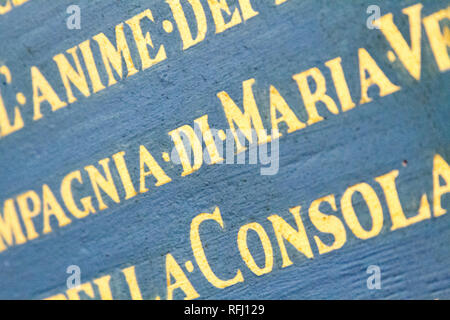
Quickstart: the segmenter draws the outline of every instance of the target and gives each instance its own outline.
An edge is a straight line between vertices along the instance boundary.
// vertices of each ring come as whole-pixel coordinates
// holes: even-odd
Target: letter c
[[[200,237],[199,230],[201,223],[207,220],[212,220],[218,223],[223,230],[224,226],[223,221],[218,207],[217,206],[212,214],[208,213],[202,213],[196,216],[191,222],[190,237],[193,254],[200,269],[204,275],[207,280],[213,285],[218,288],[222,289],[243,281],[244,281],[241,271],[238,269],[236,275],[233,279],[227,280],[223,280],[218,278],[214,273],[208,263],[202,244]]]

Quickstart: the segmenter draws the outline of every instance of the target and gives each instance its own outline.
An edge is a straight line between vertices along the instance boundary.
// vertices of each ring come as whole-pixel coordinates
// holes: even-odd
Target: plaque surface
[[[85,1],[1,0],[0,9],[0,299],[450,299],[450,77],[450,0],[375,1],[245,0],[171,0]]]

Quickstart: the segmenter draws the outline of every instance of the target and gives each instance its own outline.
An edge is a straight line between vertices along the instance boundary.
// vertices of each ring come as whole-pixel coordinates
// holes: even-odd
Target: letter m
[[[26,239],[23,233],[15,207],[13,199],[8,199],[4,202],[3,215],[0,212],[0,252],[1,252],[7,249],[7,246],[14,246],[13,237],[15,240],[15,244],[22,244],[26,242]]]
[[[92,38],[98,43],[102,57],[102,58],[109,80],[108,86],[114,85],[117,82],[113,75],[111,67],[112,66],[120,78],[121,80],[123,76],[122,60],[122,56],[125,61],[127,67],[128,73],[127,77],[128,77],[138,72],[134,65],[126,39],[124,31],[123,22],[115,27],[116,47],[112,44],[108,38],[102,33],[97,34]]]
[[[253,143],[252,134],[252,129],[255,128],[258,140],[258,144],[266,143],[270,141],[270,136],[267,136],[266,130],[264,128],[261,118],[254,96],[252,88],[255,81],[254,79],[250,79],[243,82],[243,104],[244,114],[225,91],[219,92],[217,95],[221,102],[231,130],[234,136],[236,143],[236,152],[239,153],[247,149],[241,144],[235,125],[236,124],[240,131],[250,143]]]

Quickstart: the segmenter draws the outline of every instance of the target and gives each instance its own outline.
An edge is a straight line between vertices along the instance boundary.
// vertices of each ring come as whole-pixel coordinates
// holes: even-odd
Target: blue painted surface
[[[29,67],[36,64],[64,100],[66,95],[52,57],[101,32],[112,37],[115,25],[150,7],[157,21],[172,17],[164,1],[78,1],[82,11],[82,30],[67,30],[65,9],[74,1],[31,1],[0,17],[0,64],[8,65],[13,75],[12,85],[3,88],[5,103],[12,104],[17,91],[23,91],[29,102],[21,109],[27,125],[24,129],[0,140],[0,202],[31,189],[38,191],[45,182],[56,192],[64,175],[123,150],[134,182],[139,180],[139,145],[144,144],[174,181],[117,205],[105,197],[108,209],[72,223],[38,239],[0,253],[0,298],[43,298],[66,290],[66,266],[79,265],[82,271],[82,281],[89,281],[107,273],[119,278],[120,269],[134,264],[144,299],[165,296],[166,283],[164,257],[170,252],[180,264],[193,259],[189,241],[190,222],[200,212],[211,212],[219,205],[225,225],[224,231],[213,223],[205,223],[201,230],[208,258],[216,273],[224,278],[234,277],[237,267],[242,270],[246,282],[221,290],[210,285],[198,269],[187,275],[203,299],[295,299],[450,298],[450,215],[444,215],[391,233],[387,207],[381,189],[372,179],[395,169],[400,170],[398,182],[400,196],[406,215],[415,215],[423,192],[432,200],[432,176],[433,156],[437,153],[450,162],[450,106],[449,73],[439,72],[423,31],[422,79],[417,83],[400,64],[390,64],[386,57],[389,45],[379,31],[366,29],[366,8],[372,1],[327,1],[291,0],[280,7],[254,0],[259,16],[216,36],[209,14],[206,41],[183,52],[177,32],[168,35],[158,26],[151,29],[153,41],[166,47],[168,59],[88,98],[73,90],[79,101],[53,113],[43,106],[44,119],[33,123]],[[255,95],[264,123],[269,126],[269,84],[275,85],[299,118],[305,121],[306,112],[292,75],[317,66],[331,82],[323,62],[340,56],[354,101],[359,100],[357,49],[366,48],[391,80],[402,87],[401,91],[383,98],[378,97],[376,89],[369,91],[376,97],[373,102],[359,106],[350,112],[333,115],[324,108],[319,109],[327,120],[280,138],[280,170],[275,176],[260,176],[258,166],[206,166],[186,177],[181,177],[180,167],[164,163],[159,156],[162,151],[170,151],[173,145],[167,133],[207,113],[211,127],[226,129],[227,123],[217,93],[224,90],[241,104],[242,81],[255,77]],[[344,248],[319,256],[312,237],[317,232],[307,217],[307,209],[313,200],[332,193],[339,200],[346,188],[360,182],[369,182],[382,200],[385,223],[379,236],[368,240],[357,239],[347,230],[348,238]],[[274,250],[274,271],[259,278],[250,272],[240,257],[236,242],[238,228],[249,222],[261,222],[270,237]],[[288,252],[294,264],[282,270],[280,253],[268,217],[276,213],[294,225],[288,208],[302,205],[301,214],[316,258],[309,260],[287,244]],[[382,290],[367,290],[368,265],[379,265],[382,271]],[[401,10],[417,1],[379,1],[382,12],[401,16]],[[423,16],[447,7],[449,1],[424,1]],[[129,295],[123,281],[111,282],[115,298],[127,299]],[[256,238],[251,237],[257,262],[262,264],[264,258]],[[398,19],[401,30],[407,34],[407,19]],[[442,207],[450,209],[449,195],[442,197]],[[370,224],[368,213],[361,215],[361,224]],[[354,208],[364,213],[364,203],[356,203]],[[140,60],[136,49],[132,53],[134,61]],[[118,186],[119,197],[124,198],[124,190]],[[183,298],[182,291],[176,291],[175,298]],[[42,228],[40,219],[36,219],[37,230]],[[329,85],[330,95],[337,96]]]

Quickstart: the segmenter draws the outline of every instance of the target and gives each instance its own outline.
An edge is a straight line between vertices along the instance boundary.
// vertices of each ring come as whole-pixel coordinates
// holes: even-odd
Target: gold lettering
[[[146,18],[153,22],[154,20],[152,12],[148,9],[128,20],[126,22],[130,27],[132,31],[141,60],[142,66],[142,71],[166,59],[167,58],[164,46],[162,44],[159,48],[155,58],[150,58],[147,46],[154,48],[154,46],[149,32],[147,32],[144,37],[140,24],[142,19]]]
[[[0,92],[0,137],[6,136],[23,128],[24,124],[20,110],[17,106],[14,109],[14,122],[15,123],[11,124],[2,96],[1,91]],[[0,74],[4,75],[6,79],[6,83],[8,84],[12,82],[10,70],[5,66],[0,66]]]
[[[100,78],[90,45],[90,41],[89,39],[79,44],[80,51],[82,52],[83,58],[90,78],[93,89],[93,93],[97,93],[105,88]]]
[[[39,236],[35,229],[34,223],[32,219],[41,213],[41,201],[38,195],[34,191],[30,190],[18,196],[17,195],[17,200],[25,227],[27,234],[28,240],[33,240]],[[29,204],[30,200],[32,204],[32,209],[30,209]]]
[[[29,1],[30,0],[12,0],[13,5],[16,7],[21,5]]]
[[[50,223],[50,216],[53,215],[57,219],[59,227],[63,227],[71,223],[71,220],[66,216],[64,212],[48,185],[44,184],[42,189],[43,195],[42,194],[43,204],[43,233],[46,234],[51,232],[52,230]]]
[[[296,81],[303,99],[304,104],[309,117],[307,124],[310,125],[322,121],[324,118],[318,114],[316,103],[320,101],[325,104],[329,111],[334,114],[338,114],[339,111],[334,101],[331,97],[326,94],[326,82],[324,77],[321,72],[318,68],[313,68],[298,74],[294,75],[293,78]],[[308,83],[309,76],[313,79],[316,85],[316,89],[313,94]]]
[[[378,235],[382,228],[383,224],[383,213],[381,205],[377,195],[370,185],[365,183],[361,183],[348,188],[344,193],[341,200],[341,209],[345,220],[349,228],[351,229],[355,236],[361,239],[368,239]],[[368,206],[372,222],[372,228],[368,231],[362,227],[354,210],[352,202],[352,198],[355,192],[360,193]]]
[[[130,293],[132,301],[133,300],[143,300],[140,288],[139,287],[136,277],[135,268],[135,266],[131,266],[122,270],[129,288]]]
[[[258,276],[271,272],[273,267],[273,251],[271,243],[269,238],[263,227],[259,224],[255,222],[242,226],[239,231],[237,240],[240,253],[244,261],[251,271]],[[264,268],[260,268],[256,263],[252,255],[249,250],[247,240],[247,236],[248,230],[252,230],[256,232],[262,244],[265,257],[265,264]]]
[[[43,300],[67,300],[67,296],[66,298],[65,294],[59,293],[61,294],[57,294],[46,298]]]
[[[258,108],[253,93],[252,87],[256,80],[250,79],[243,82],[243,104],[244,112],[243,114],[236,104],[225,91],[219,92],[217,95],[221,102],[227,119],[231,130],[234,136],[237,148],[236,152],[239,153],[246,150],[246,147],[242,146],[234,124],[236,124],[250,143],[253,143],[252,134],[251,132],[253,123],[258,139],[258,144],[263,144],[271,141],[271,137],[267,135],[266,131],[264,128]]]
[[[98,288],[101,300],[113,300],[113,299],[110,286],[110,282],[111,276],[107,275],[100,278],[93,280],[93,281],[96,285]]]
[[[343,112],[349,111],[355,107],[355,104],[352,99],[347,82],[345,78],[344,72],[341,63],[341,57],[336,58],[326,62],[325,65],[330,69],[333,81],[339,101],[341,105],[341,108]]]
[[[222,32],[236,25],[241,23],[242,21],[238,8],[235,8],[232,14],[226,0],[207,0],[212,14],[216,29],[217,34]],[[228,16],[232,15],[230,21],[226,23],[223,14],[224,11]]]
[[[183,126],[171,131],[168,133],[171,137],[174,143],[174,145],[178,153],[180,161],[183,167],[182,177],[188,175],[200,169],[203,163],[203,151],[201,142],[195,133],[194,129],[188,125]],[[191,164],[190,153],[188,153],[186,149],[182,138],[180,137],[182,132],[188,140],[191,148],[193,152],[194,160],[194,165]]]
[[[206,35],[207,29],[207,22],[204,10],[200,0],[187,0],[192,8],[196,20],[197,28],[197,34],[195,38],[193,38],[190,28],[182,7],[179,0],[166,0],[170,7],[172,12],[180,34],[181,39],[183,43],[183,51],[195,45],[204,40]]]
[[[431,218],[431,212],[427,198],[425,193],[421,200],[421,205],[419,209],[419,214],[415,216],[407,219],[404,213],[402,207],[399,197],[396,185],[395,180],[398,176],[399,172],[398,170],[394,170],[386,174],[375,179],[381,186],[383,190],[392,221],[392,225],[391,230],[394,230],[406,227],[418,222]]]
[[[282,267],[284,268],[289,266],[293,264],[287,253],[287,251],[284,243],[284,239],[293,245],[298,251],[302,253],[308,258],[313,258],[313,254],[302,220],[300,216],[300,211],[301,207],[297,206],[289,210],[295,219],[298,231],[290,226],[287,222],[277,215],[273,215],[267,218],[272,223],[273,227],[281,253],[283,262]]]
[[[138,72],[134,65],[127,42],[125,37],[123,23],[120,24],[115,27],[116,43],[116,49],[112,44],[106,36],[101,32],[92,38],[98,43],[101,53],[104,65],[109,78],[108,87],[113,85],[118,81],[114,78],[111,67],[112,66],[120,78],[121,80],[123,75],[122,64],[122,56],[125,61],[127,67],[128,73],[127,77],[130,77]]]
[[[446,19],[450,19],[450,6],[445,9],[439,11],[424,18],[423,22],[429,41],[431,48],[440,71],[443,72],[450,70],[450,58],[448,52],[448,48],[450,45],[450,30],[446,25],[444,28],[444,33],[442,33],[439,24],[440,21]]]
[[[279,130],[278,126],[280,122],[285,122],[288,128],[288,134],[307,127],[304,123],[300,122],[295,114],[288,105],[285,100],[274,86],[270,86],[270,109],[272,128],[272,139],[276,139],[282,136]],[[277,118],[277,112],[281,113],[281,117]]]
[[[15,208],[13,199],[8,199],[4,201],[3,210],[3,217],[0,213],[0,252],[1,252],[7,249],[7,246],[13,246],[15,240],[16,245],[22,244],[26,242],[26,239],[23,233],[17,213]]]
[[[378,66],[375,61],[370,55],[363,47],[358,50],[359,62],[360,77],[361,87],[361,99],[360,104],[368,103],[372,101],[372,99],[368,97],[368,91],[371,85],[376,85],[379,87],[379,93],[381,97],[391,94],[400,90],[401,88],[393,84],[386,76],[383,72]],[[366,79],[366,71],[370,75]]]
[[[47,101],[51,105],[52,111],[55,111],[66,106],[67,104],[61,100],[46,79],[42,74],[37,67],[34,66],[30,68],[31,73],[33,93],[34,115],[33,120],[38,120],[42,118],[41,107],[42,102]]]
[[[156,181],[155,186],[159,186],[163,185],[172,181],[172,180],[164,171],[159,165],[150,153],[145,147],[146,146],[141,145],[140,148],[140,192],[143,193],[147,192],[149,190],[146,186],[146,176],[152,175],[156,178],[157,182]],[[145,169],[145,165],[149,169],[147,172]]]
[[[381,31],[389,43],[396,53],[400,60],[411,76],[420,81],[421,71],[421,10],[423,5],[419,3],[402,10],[403,13],[409,17],[409,30],[411,41],[411,48],[409,46],[393,21],[393,14],[391,13],[384,15],[378,20],[373,24],[379,26]]]
[[[60,74],[61,78],[66,89],[67,99],[68,97],[68,103],[72,103],[77,100],[74,96],[71,87],[70,83],[73,83],[80,91],[84,96],[89,97],[90,95],[90,91],[76,51],[77,47],[76,46],[66,51],[72,55],[77,71],[72,67],[64,55],[65,54],[59,54],[54,56],[53,59],[56,63],[58,67]]]
[[[103,210],[109,207],[103,202],[100,190],[101,188],[115,203],[120,203],[120,199],[115,186],[109,167],[109,158],[106,158],[99,161],[99,163],[103,168],[106,178],[100,174],[97,168],[91,165],[85,167],[86,172],[87,171],[99,205],[99,210]]]
[[[2,6],[0,3],[0,15],[6,14],[8,12],[12,9],[12,6],[10,0],[6,0],[6,1]]]
[[[114,161],[120,177],[122,182],[122,184],[125,190],[126,194],[125,200],[132,198],[137,195],[137,193],[134,187],[124,158],[125,152],[122,151],[113,155],[112,157]]]
[[[205,115],[195,120],[194,119],[194,123],[198,125],[202,134],[203,140],[205,144],[207,150],[209,154],[210,160],[210,164],[215,164],[224,160],[219,154],[212,134],[208,123],[208,115]]]
[[[202,213],[198,215],[193,219],[191,223],[190,234],[190,238],[192,250],[193,254],[200,269],[203,274],[208,281],[213,285],[218,288],[222,289],[243,281],[244,281],[241,271],[238,268],[236,275],[233,279],[228,280],[224,280],[220,279],[215,275],[210,266],[206,257],[202,244],[200,237],[200,233],[199,229],[202,222],[209,220],[212,220],[218,223],[223,230],[224,224],[221,216],[219,208],[217,207],[212,214],[208,213]]]
[[[450,192],[450,167],[446,161],[438,154],[434,155],[433,170],[433,212],[435,217],[439,217],[447,213],[447,209],[442,208],[441,199],[443,195]],[[440,177],[446,182],[444,186],[440,184]]]
[[[174,258],[171,254],[166,254],[166,266],[167,288],[167,299],[172,301],[173,297],[173,291],[178,288],[182,290],[185,294],[185,300],[194,299],[200,296],[199,295],[190,282],[183,271]],[[176,283],[171,283],[171,277],[174,277]]]
[[[340,219],[334,215],[329,215],[325,214],[320,211],[320,204],[325,202],[329,204],[333,211],[337,211],[337,209],[334,195],[328,195],[328,196],[315,200],[311,204],[309,210],[309,215],[310,219],[313,224],[320,232],[327,233],[333,235],[334,239],[333,244],[329,245],[324,244],[318,236],[314,236],[314,239],[318,248],[319,254],[324,254],[341,248],[345,243],[347,238],[346,235],[346,231],[344,225]]]
[[[79,292],[83,292],[89,296],[90,298],[94,298],[95,296],[93,288],[91,284],[92,283],[87,282],[82,284],[78,286],[67,290],[66,293],[70,301],[71,300],[80,300]]]
[[[259,14],[258,12],[253,9],[251,4],[250,0],[237,0],[239,1],[239,5],[242,13],[242,16],[244,20],[245,21]]]
[[[64,177],[61,186],[61,194],[64,203],[67,208],[72,215],[79,219],[86,217],[90,213],[95,213],[95,209],[92,205],[92,197],[85,197],[80,200],[83,206],[83,210],[80,210],[77,206],[74,200],[72,192],[72,181],[76,180],[80,183],[82,183],[81,173],[79,170],[70,173]]]

